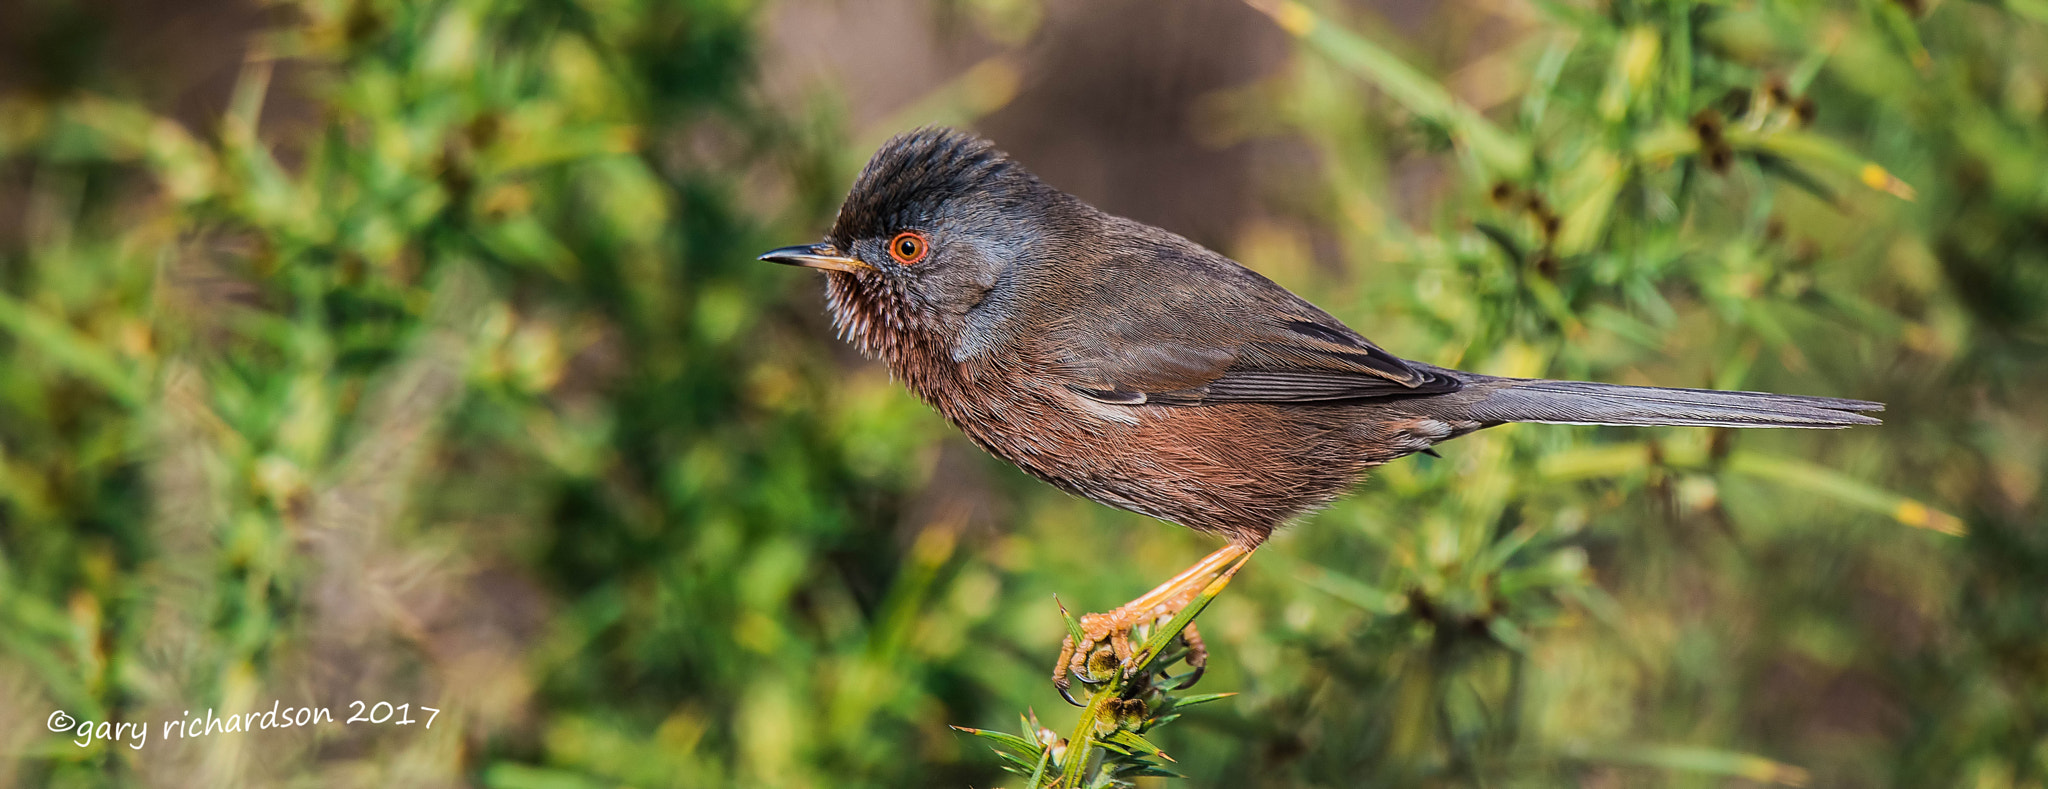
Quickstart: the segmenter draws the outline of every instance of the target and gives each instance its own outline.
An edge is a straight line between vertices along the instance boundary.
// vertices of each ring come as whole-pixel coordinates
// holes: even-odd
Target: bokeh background
[[[1090,0],[277,0],[17,0],[0,7],[0,786],[961,787],[1023,784],[957,725],[1012,728],[1027,709],[1064,731],[1073,719],[1045,680],[1062,631],[1054,594],[1078,611],[1113,607],[1214,547],[1205,537],[1059,494],[982,455],[830,332],[815,274],[754,262],[762,249],[817,239],[864,156],[890,134],[930,122],[979,129],[1060,188],[1212,246],[1291,287],[1403,356],[1497,373],[1848,396],[1888,401],[1885,426],[1836,433],[1507,426],[1389,466],[1351,497],[1278,537],[1201,621],[1215,660],[1200,690],[1240,692],[1155,732],[1191,786],[2044,786],[2048,761],[2048,5],[2038,0],[1419,0],[1271,2]],[[441,708],[433,727],[354,724],[79,747],[44,728],[48,713],[156,724],[189,710],[324,706],[346,718],[351,700]]]

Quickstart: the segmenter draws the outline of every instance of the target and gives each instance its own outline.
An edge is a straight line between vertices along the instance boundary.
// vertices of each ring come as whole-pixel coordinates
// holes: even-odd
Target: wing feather
[[[1439,394],[1459,390],[1461,382],[1445,372],[1398,358],[1286,289],[1220,255],[1164,232],[1136,225],[1125,237],[1138,243],[1090,267],[1064,269],[1080,281],[1062,285],[1057,313],[1045,316],[1052,329],[1044,335],[1073,389],[1106,403],[1188,405],[1242,402],[1307,403]]]

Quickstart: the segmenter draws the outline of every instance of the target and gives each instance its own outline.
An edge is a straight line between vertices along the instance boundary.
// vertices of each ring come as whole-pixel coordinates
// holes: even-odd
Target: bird
[[[1497,377],[1397,357],[1311,303],[1236,261],[1167,230],[1105,212],[1044,182],[986,138],[950,127],[925,127],[897,135],[880,146],[856,177],[823,241],[769,250],[759,260],[823,270],[827,309],[840,336],[883,364],[910,390],[983,450],[1068,493],[1223,538],[1224,545],[1195,565],[1122,607],[1080,618],[1081,640],[1066,638],[1052,681],[1071,703],[1070,676],[1100,682],[1087,658],[1098,653],[1131,665],[1130,627],[1171,617],[1212,580],[1235,572],[1277,529],[1347,493],[1370,469],[1487,427],[1519,422],[1585,425],[1828,428],[1878,424],[1882,403],[1855,399]],[[1206,656],[1191,628],[1190,651]]]

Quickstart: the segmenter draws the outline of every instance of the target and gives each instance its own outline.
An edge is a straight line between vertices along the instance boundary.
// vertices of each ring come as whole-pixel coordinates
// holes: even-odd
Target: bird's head
[[[1017,288],[1031,262],[1044,260],[1068,244],[1063,240],[1090,221],[1094,210],[1043,183],[983,138],[947,128],[925,128],[899,135],[883,145],[867,163],[841,207],[825,242],[774,249],[759,259],[828,271],[828,299],[838,329],[867,353],[895,363],[906,342],[928,341],[957,358],[995,341],[1020,306]]]

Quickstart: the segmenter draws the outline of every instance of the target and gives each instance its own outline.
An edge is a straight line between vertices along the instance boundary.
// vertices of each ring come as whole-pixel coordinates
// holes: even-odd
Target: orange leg
[[[1062,651],[1052,677],[1055,686],[1068,701],[1080,706],[1069,693],[1071,677],[1079,677],[1085,682],[1099,682],[1097,669],[1091,669],[1090,663],[1107,647],[1108,652],[1099,656],[1104,660],[1112,659],[1127,671],[1135,651],[1131,641],[1131,629],[1143,625],[1157,625],[1170,620],[1217,578],[1233,575],[1254,549],[1230,543],[1143,595],[1107,613],[1087,614],[1081,617],[1082,642],[1077,644],[1071,635],[1063,640]],[[1189,662],[1197,671],[1183,687],[1199,676],[1208,655],[1192,625],[1183,633],[1191,648]]]

